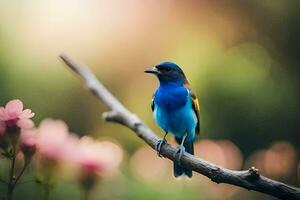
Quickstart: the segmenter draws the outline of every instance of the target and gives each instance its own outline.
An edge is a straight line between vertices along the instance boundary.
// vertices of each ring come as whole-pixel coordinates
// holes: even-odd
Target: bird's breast
[[[164,130],[172,133],[176,136],[178,137],[182,137],[186,132],[193,134],[197,123],[197,119],[195,114],[192,108],[191,102],[189,101],[188,101],[185,106],[182,107],[178,109],[170,111],[163,108],[159,106],[156,106],[154,110],[154,116],[155,120],[160,127]]]
[[[171,88],[173,87],[167,87],[165,88],[160,88],[156,91],[154,101],[156,105],[167,111],[172,112],[181,108],[185,106],[187,102],[188,94],[188,92],[186,88],[180,87]]]
[[[159,126],[166,131],[171,132],[177,136],[181,136],[186,132],[193,132],[194,129],[197,122],[196,116],[192,108],[192,103],[188,92],[185,88],[184,90],[180,89],[181,90],[166,91],[162,90],[158,90],[155,95],[154,101],[155,105],[154,113],[154,117]]]

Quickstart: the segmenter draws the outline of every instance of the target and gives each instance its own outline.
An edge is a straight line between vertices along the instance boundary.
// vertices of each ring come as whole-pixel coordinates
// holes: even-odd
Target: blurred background
[[[10,99],[19,98],[36,113],[34,120],[37,125],[43,119],[48,117],[65,120],[72,132],[118,143],[125,155],[119,175],[98,185],[93,194],[93,199],[155,199],[159,200],[172,199],[210,200],[221,199],[274,199],[268,196],[238,188],[230,185],[216,184],[203,176],[194,174],[193,180],[182,179],[176,181],[172,176],[172,165],[168,160],[157,157],[156,153],[147,146],[128,129],[118,125],[104,122],[100,115],[107,109],[86,90],[77,76],[67,69],[58,57],[61,52],[66,53],[79,62],[89,65],[99,78],[128,109],[140,116],[145,122],[159,134],[164,135],[153,121],[150,106],[152,93],[157,86],[156,78],[143,74],[144,69],[166,60],[174,61],[183,68],[200,101],[201,119],[201,132],[200,139],[196,144],[196,155],[227,168],[238,170],[256,166],[262,175],[300,187],[300,164],[299,160],[300,142],[300,62],[299,58],[300,46],[300,3],[296,0],[255,0],[249,1],[227,0],[217,1],[201,0],[161,0],[52,0],[34,1],[0,0],[0,105],[4,105]],[[52,199],[79,199],[78,184],[62,179],[52,193]],[[14,199],[40,199],[41,189],[33,181],[18,186]],[[5,166],[0,158],[0,176],[5,177]],[[32,169],[30,174],[24,177],[24,181],[29,180],[34,173]],[[5,194],[3,186],[0,185],[0,196]],[[170,136],[169,141],[174,143]]]

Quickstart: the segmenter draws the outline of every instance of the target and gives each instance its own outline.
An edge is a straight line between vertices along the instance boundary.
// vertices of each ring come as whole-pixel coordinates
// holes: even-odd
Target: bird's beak
[[[158,74],[159,74],[159,70],[155,67],[150,67],[152,68],[149,68],[143,72],[147,73]]]

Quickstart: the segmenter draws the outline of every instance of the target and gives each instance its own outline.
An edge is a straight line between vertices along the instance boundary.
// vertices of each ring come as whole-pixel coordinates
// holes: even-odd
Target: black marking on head
[[[183,74],[183,72],[181,68],[176,64],[172,62],[163,62],[159,64],[156,67],[159,71],[163,73],[167,73],[173,71],[175,71],[181,74]]]

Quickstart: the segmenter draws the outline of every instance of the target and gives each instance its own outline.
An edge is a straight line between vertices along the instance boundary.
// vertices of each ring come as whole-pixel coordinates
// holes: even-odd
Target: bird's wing
[[[187,79],[185,77],[185,82],[184,87],[188,89],[191,95],[190,95],[192,99],[192,103],[193,109],[195,113],[197,118],[197,122],[196,131],[195,131],[198,136],[200,132],[200,107],[198,99],[195,93],[192,92],[191,87]]]
[[[151,107],[152,113],[154,111],[155,103],[154,102],[155,92],[152,97]]]
[[[190,91],[191,96],[192,100],[192,103],[193,109],[197,117],[197,123],[196,130],[196,134],[199,134],[200,132],[200,108],[198,99],[196,95],[194,95],[196,94]]]

